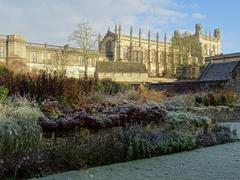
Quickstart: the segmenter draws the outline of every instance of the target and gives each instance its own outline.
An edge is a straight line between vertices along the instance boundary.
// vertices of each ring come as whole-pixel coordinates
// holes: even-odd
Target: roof
[[[118,62],[102,61],[98,61],[96,65],[96,68],[97,72],[106,72],[127,73],[135,72],[136,73],[148,73],[145,65],[141,63],[136,63],[122,62]]]
[[[222,54],[214,56],[206,57],[205,59],[206,61],[215,60],[221,60],[233,58],[240,58],[240,53],[232,53],[230,54]]]
[[[226,81],[230,79],[231,77],[231,75],[234,70],[239,64],[240,60],[236,61],[223,61],[225,62],[220,61],[216,61],[210,62],[207,66],[203,71],[199,78],[199,81]]]

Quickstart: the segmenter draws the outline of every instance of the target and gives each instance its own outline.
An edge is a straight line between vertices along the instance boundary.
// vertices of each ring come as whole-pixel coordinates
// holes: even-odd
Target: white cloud
[[[205,16],[199,13],[190,14],[184,11],[184,4],[180,4],[175,0],[43,0],[39,1],[29,0],[14,0],[8,1],[4,0],[0,0],[0,5],[1,29],[0,34],[19,33],[24,34],[29,41],[40,42],[47,42],[55,44],[61,44],[68,43],[68,36],[75,28],[78,23],[82,21],[89,21],[90,23],[97,32],[105,33],[108,27],[114,28],[115,23],[122,24],[124,33],[129,33],[129,29],[131,25],[137,29],[138,27],[142,27],[145,33],[150,27],[153,32],[160,31],[160,32],[167,26],[172,26],[191,21],[191,19],[203,19]]]
[[[206,19],[208,17],[206,15],[199,13],[193,13],[192,16],[192,18],[199,19]]]

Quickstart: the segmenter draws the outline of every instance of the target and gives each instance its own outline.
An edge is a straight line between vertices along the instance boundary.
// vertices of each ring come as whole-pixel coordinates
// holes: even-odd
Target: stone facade
[[[193,65],[197,67],[203,65],[203,59],[208,56],[221,54],[221,42],[219,29],[214,29],[214,36],[203,34],[200,25],[196,25],[196,29],[194,34],[185,33],[181,34],[176,30],[169,43],[165,34],[164,41],[160,41],[159,32],[156,36],[156,40],[152,40],[150,30],[147,39],[143,38],[140,29],[138,37],[133,36],[133,31],[131,27],[130,36],[122,34],[121,26],[115,27],[115,31],[114,33],[109,30],[103,38],[99,37],[99,51],[92,51],[92,58],[89,59],[88,74],[89,77],[93,77],[95,73],[97,61],[108,61],[145,64],[147,71],[149,77],[176,77],[178,72],[182,74],[186,71],[181,70],[181,65],[185,65],[189,66]],[[66,71],[67,75],[76,78],[83,77],[85,69],[82,55],[80,49],[67,46],[59,46],[27,42],[24,36],[20,35],[10,35],[6,36],[0,36],[0,62],[7,63],[19,61],[24,62],[30,70],[49,69],[57,70],[61,69]],[[185,72],[190,72],[188,78],[194,76],[190,73],[193,71],[189,70]]]
[[[171,38],[171,42],[167,42],[166,34],[163,41],[159,41],[159,33],[156,34],[156,40],[152,40],[150,30],[147,39],[143,38],[142,37],[141,29],[140,28],[138,37],[133,36],[133,31],[131,27],[130,31],[130,35],[123,35],[121,25],[115,27],[115,31],[114,33],[109,30],[106,35],[102,39],[99,35],[99,51],[105,54],[106,58],[110,61],[133,62],[146,64],[147,69],[150,76],[160,76],[175,77],[176,75],[177,68],[183,65],[193,65],[199,67],[204,64],[204,58],[209,56],[221,54],[221,46],[220,29],[214,29],[214,35],[208,34],[210,35],[204,34],[203,35],[201,26],[198,23],[195,27],[195,34],[186,33],[180,34],[179,31],[175,31],[173,37]]]
[[[18,35],[10,35],[6,36],[0,36],[0,62],[5,63],[9,63],[19,61],[24,62],[30,70],[48,69],[55,70],[65,70],[67,75],[67,76],[76,78],[83,77],[85,69],[82,55],[80,49],[67,46],[59,46],[44,44],[26,42],[24,36]],[[89,66],[88,67],[88,76],[93,77],[95,72],[96,62],[99,61],[104,61],[106,58],[97,51],[92,51],[92,57],[88,61]]]

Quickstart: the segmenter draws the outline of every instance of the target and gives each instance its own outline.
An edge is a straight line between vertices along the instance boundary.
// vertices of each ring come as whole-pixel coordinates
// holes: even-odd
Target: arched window
[[[129,57],[129,52],[128,48],[125,48],[125,59],[128,59]]]
[[[112,52],[112,42],[111,41],[107,41],[106,46],[106,52]]]

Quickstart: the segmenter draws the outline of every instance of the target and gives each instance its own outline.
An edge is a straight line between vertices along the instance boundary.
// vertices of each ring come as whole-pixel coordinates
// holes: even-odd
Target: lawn
[[[177,180],[179,179],[184,180],[184,179],[188,180],[209,179],[209,180],[216,179],[240,179],[240,173],[239,169],[240,165],[240,142],[234,143],[205,148],[195,150],[190,152],[186,152],[169,155],[142,160],[138,160],[125,163],[116,164],[107,166],[98,167],[80,171],[72,171],[60,174],[49,176],[41,179],[44,180],[54,180],[52,179],[60,180],[91,179],[95,180],[99,179],[104,180],[129,180],[136,179],[140,180],[153,179],[166,179]]]

